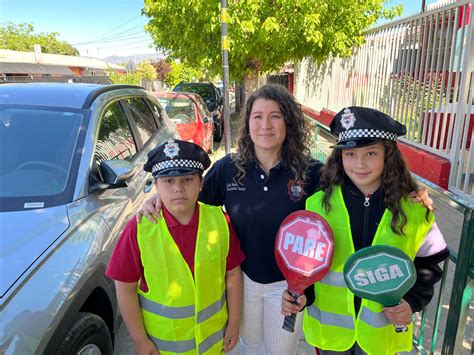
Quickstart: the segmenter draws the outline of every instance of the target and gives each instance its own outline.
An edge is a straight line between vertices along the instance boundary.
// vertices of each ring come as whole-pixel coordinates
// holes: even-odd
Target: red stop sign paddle
[[[334,245],[333,233],[329,225],[323,217],[316,213],[304,210],[300,210],[292,213],[284,219],[279,228],[277,235],[275,246],[275,256],[277,263],[287,282],[290,294],[296,299],[306,288],[314,283],[323,279],[329,271],[333,259]],[[285,317],[283,329],[293,332],[296,318],[296,314]]]

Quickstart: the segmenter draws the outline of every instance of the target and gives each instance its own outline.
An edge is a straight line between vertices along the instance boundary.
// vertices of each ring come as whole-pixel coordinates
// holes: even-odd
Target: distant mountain
[[[116,56],[116,55],[103,58],[101,60],[105,61],[109,63],[118,64],[126,64],[130,61],[132,61],[138,64],[145,60],[154,60],[166,57],[163,54],[159,53],[155,53],[153,54],[141,54],[126,56]]]

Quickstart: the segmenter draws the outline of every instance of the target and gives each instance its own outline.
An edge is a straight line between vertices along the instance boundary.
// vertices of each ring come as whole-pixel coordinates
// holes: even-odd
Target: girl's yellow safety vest
[[[363,351],[369,354],[382,355],[411,350],[413,332],[411,323],[407,332],[396,333],[393,324],[389,323],[383,312],[383,308],[381,304],[363,299],[357,317],[354,308],[354,296],[346,286],[343,275],[343,270],[345,262],[354,252],[349,216],[342,195],[341,188],[337,185],[330,198],[331,211],[327,214],[322,204],[324,195],[322,191],[315,193],[306,200],[306,209],[318,213],[327,220],[333,231],[335,243],[334,250],[334,256],[330,271],[324,279],[314,285],[315,295],[315,303],[305,309],[303,324],[303,330],[307,340],[310,344],[324,350],[343,351],[350,349],[356,341]],[[388,245],[396,247],[403,251],[413,260],[426,235],[434,222],[434,217],[431,213],[427,222],[426,217],[426,209],[420,204],[402,201],[402,207],[407,217],[407,223],[404,228],[404,235],[395,234],[390,227],[392,216],[391,212],[386,208],[378,227],[372,245]]]
[[[144,218],[138,225],[137,236],[148,292],[137,290],[140,300],[144,325],[148,335],[162,354],[184,353],[189,354],[222,354],[223,336],[228,316],[227,312],[225,288],[226,260],[229,249],[229,234],[228,225],[221,208],[199,203],[199,222],[194,261],[194,279],[190,269],[173,239],[163,218],[159,219],[156,225]]]

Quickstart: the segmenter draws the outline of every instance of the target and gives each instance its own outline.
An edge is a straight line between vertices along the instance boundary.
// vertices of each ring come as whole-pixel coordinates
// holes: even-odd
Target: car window
[[[209,122],[210,116],[208,113],[207,107],[200,97],[196,97],[196,100],[197,104],[200,114],[201,118],[203,121],[205,123]]]
[[[137,97],[133,98],[126,99],[129,108],[134,122],[137,128],[139,136],[144,145],[150,138],[157,129],[157,126],[152,112],[143,100],[142,98]]]
[[[107,160],[119,159],[130,160],[137,151],[136,144],[134,140],[124,112],[118,101],[107,108],[102,117],[100,124],[97,142],[96,143],[95,158],[97,163]]]
[[[144,99],[153,112],[157,126],[158,129],[162,128],[163,124],[163,118],[161,113],[161,109],[158,104],[153,101],[148,99]]]
[[[199,95],[205,100],[214,100],[215,98],[215,92],[213,92],[212,87],[208,85],[202,85],[182,84],[178,84],[173,91],[178,92],[190,92],[195,93]]]
[[[196,111],[194,103],[191,99],[187,98],[169,98],[161,97],[160,102],[164,108],[165,111],[170,119],[177,124],[184,124],[193,123],[197,122]]]
[[[74,155],[84,118],[83,114],[77,111],[52,108],[41,109],[24,107],[0,109],[0,197],[18,197],[51,196],[62,194],[65,190],[71,173]]]

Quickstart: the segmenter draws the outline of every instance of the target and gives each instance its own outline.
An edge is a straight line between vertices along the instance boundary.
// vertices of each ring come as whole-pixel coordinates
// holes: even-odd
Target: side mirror
[[[126,181],[134,175],[135,171],[135,166],[129,162],[124,160],[110,160],[106,161],[102,161],[99,167],[100,173],[102,177],[102,181],[96,183],[89,188],[89,192],[92,193],[99,190],[103,190],[109,188],[115,188],[122,187],[126,185]]]

